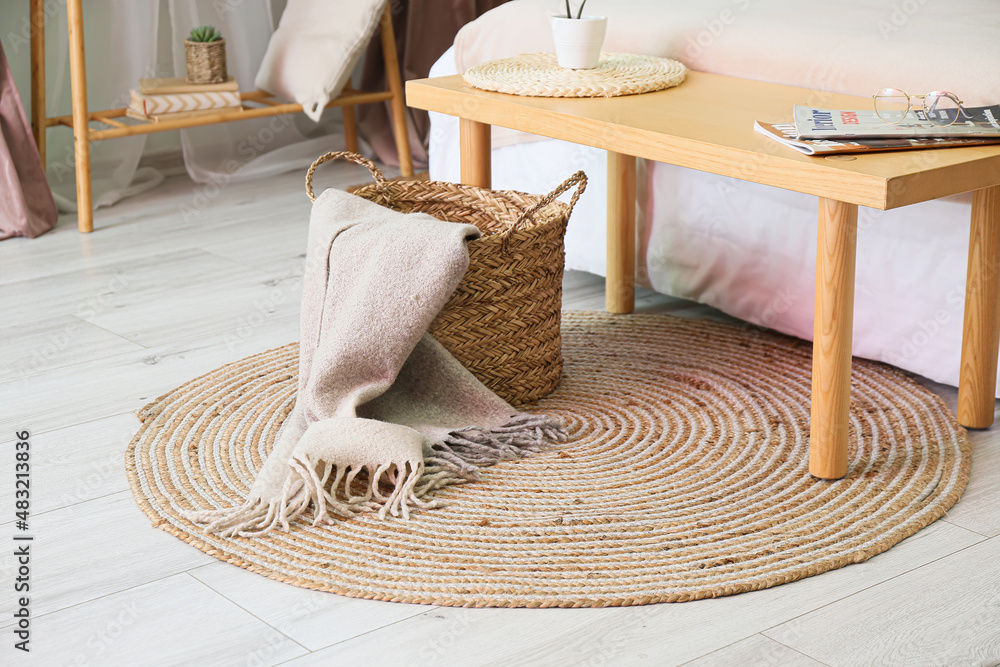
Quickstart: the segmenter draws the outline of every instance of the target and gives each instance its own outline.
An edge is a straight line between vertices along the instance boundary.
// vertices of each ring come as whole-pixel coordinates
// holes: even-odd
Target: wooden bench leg
[[[461,178],[462,184],[485,188],[491,188],[491,125],[462,118],[460,122]]]
[[[636,157],[608,151],[607,237],[606,310],[612,313],[630,313],[634,310],[635,262]]]
[[[809,470],[813,476],[825,479],[839,479],[846,475],[848,461],[847,452],[849,421],[853,312],[858,206],[820,197],[819,202],[813,357]]]
[[[958,421],[969,428],[989,428],[993,423],[997,375],[998,347],[1000,340],[1000,251],[1000,185],[974,191],[971,223],[958,404]]]
[[[78,219],[79,232],[91,232],[93,228],[93,206],[91,186],[91,172],[89,122],[83,28],[82,0],[67,0],[73,112],[74,149],[75,153]]]

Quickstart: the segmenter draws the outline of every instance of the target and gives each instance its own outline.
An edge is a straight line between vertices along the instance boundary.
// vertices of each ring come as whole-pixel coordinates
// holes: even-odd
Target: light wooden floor
[[[123,469],[123,450],[138,424],[132,413],[151,399],[185,381],[228,362],[296,339],[302,257],[309,205],[297,173],[262,183],[235,184],[218,191],[176,177],[155,191],[98,213],[94,235],[78,235],[71,215],[42,239],[0,241],[0,440],[2,444],[0,549],[0,665],[320,665],[343,664],[488,665],[1000,665],[1000,430],[972,433],[975,455],[971,483],[962,501],[942,520],[868,562],[768,590],[694,603],[594,610],[469,610],[362,601],[297,589],[227,565],[152,527],[132,500]],[[33,478],[32,651],[29,660],[12,650],[13,502],[10,476],[14,430],[31,430]],[[577,272],[566,277],[566,308],[602,308],[603,279]],[[644,292],[640,309],[696,317],[724,317],[709,308]],[[365,181],[365,171],[344,165],[321,171],[318,184],[342,186]],[[954,407],[955,390],[933,386]]]

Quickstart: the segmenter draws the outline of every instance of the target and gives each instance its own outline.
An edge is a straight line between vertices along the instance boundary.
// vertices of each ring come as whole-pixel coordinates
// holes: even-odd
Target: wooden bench
[[[984,429],[993,423],[1000,321],[1000,150],[998,145],[811,158],[753,132],[754,121],[785,121],[794,106],[821,99],[828,108],[869,108],[873,100],[691,71],[686,81],[676,88],[635,96],[578,99],[526,97],[478,90],[464,85],[461,75],[406,82],[409,106],[460,117],[461,180],[468,185],[491,187],[491,125],[495,125],[608,150],[607,310],[618,313],[632,312],[634,302],[635,256],[635,157],[639,157],[818,196],[819,200],[809,472],[820,478],[839,479],[847,473],[853,309],[858,206],[889,209],[974,190],[959,395],[958,420],[965,426]]]

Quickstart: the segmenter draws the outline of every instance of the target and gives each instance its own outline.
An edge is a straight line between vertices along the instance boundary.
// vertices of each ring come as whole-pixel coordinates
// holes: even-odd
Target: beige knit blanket
[[[474,478],[479,467],[538,451],[546,440],[564,440],[565,434],[557,420],[518,412],[486,388],[426,331],[468,268],[467,241],[480,237],[474,226],[440,221],[425,214],[402,214],[341,191],[329,189],[316,200],[311,215],[302,302],[298,393],[295,405],[242,506],[192,512],[187,515],[210,532],[225,535],[264,535],[279,526],[287,532],[292,522],[311,507],[314,525],[346,518],[368,510],[409,519],[410,508],[435,508],[434,490]]]

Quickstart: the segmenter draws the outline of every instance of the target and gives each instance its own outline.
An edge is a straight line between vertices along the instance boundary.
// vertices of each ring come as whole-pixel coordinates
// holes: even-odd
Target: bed
[[[968,106],[1000,101],[1000,13],[992,2],[963,0],[951,3],[850,1],[837,4],[783,0],[718,0],[694,4],[671,0],[589,1],[586,12],[610,16],[605,50],[675,57],[693,69],[855,95],[867,95],[889,85],[914,93],[943,89],[954,91]],[[809,340],[812,336],[816,205],[814,197],[657,163],[639,161],[637,282],[661,292],[705,303],[748,322]],[[971,194],[885,211],[860,208],[853,354],[889,363],[946,384],[958,384]],[[546,192],[578,168],[586,171],[592,183],[574,214],[566,240],[567,267],[604,275],[606,160],[603,150],[496,129],[494,133],[493,187]],[[433,67],[431,76],[454,74],[484,61],[521,53],[553,50],[545,14],[562,5],[544,0],[515,0],[493,10],[463,28],[452,47]],[[458,120],[432,113],[429,154],[431,178],[459,181]],[[806,103],[822,106],[822,92]]]

